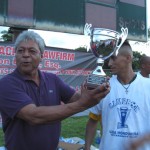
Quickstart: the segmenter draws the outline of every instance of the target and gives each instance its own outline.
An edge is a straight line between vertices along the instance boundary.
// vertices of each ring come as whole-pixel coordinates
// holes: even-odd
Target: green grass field
[[[3,132],[1,128],[0,130],[0,146],[3,146],[4,144],[4,137],[3,139],[4,135],[3,137]]]
[[[85,116],[81,117],[70,117],[62,121],[62,123],[61,136],[65,138],[74,137],[78,137],[82,139],[84,139],[85,133],[86,124],[88,120],[88,116]],[[3,133],[2,129],[0,129],[0,146],[3,146],[4,144]]]
[[[84,116],[86,117],[71,117],[64,120],[62,122],[61,136],[65,137],[63,138],[72,137],[79,137],[83,139],[84,138],[86,125],[88,118],[88,116]]]

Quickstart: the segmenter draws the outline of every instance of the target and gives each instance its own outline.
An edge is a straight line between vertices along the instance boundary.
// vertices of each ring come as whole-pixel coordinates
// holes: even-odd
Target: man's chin
[[[34,71],[32,69],[28,68],[23,68],[19,70],[21,71],[20,72],[23,74],[30,74]]]

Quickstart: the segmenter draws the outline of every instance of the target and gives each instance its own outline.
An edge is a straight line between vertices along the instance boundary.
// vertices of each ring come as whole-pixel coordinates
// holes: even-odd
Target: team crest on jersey
[[[127,120],[130,113],[131,109],[129,109],[126,107],[119,107],[121,108],[117,108],[118,113],[120,120],[120,122],[118,122],[117,127],[118,129],[123,128],[128,128],[128,124],[127,126],[126,121]]]

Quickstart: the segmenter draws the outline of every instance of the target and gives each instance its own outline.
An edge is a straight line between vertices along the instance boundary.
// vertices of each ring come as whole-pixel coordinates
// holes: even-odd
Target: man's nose
[[[28,50],[24,50],[23,52],[23,56],[27,57],[31,55],[30,54]]]

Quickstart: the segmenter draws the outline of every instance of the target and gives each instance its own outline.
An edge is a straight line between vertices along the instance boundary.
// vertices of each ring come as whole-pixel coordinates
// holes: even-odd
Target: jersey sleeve
[[[94,106],[89,109],[91,111],[89,112],[97,116],[101,115],[101,110],[102,100],[100,103]]]
[[[89,118],[90,118],[96,121],[100,121],[101,119],[101,115],[99,115],[101,114],[97,115],[91,112],[89,114]]]

